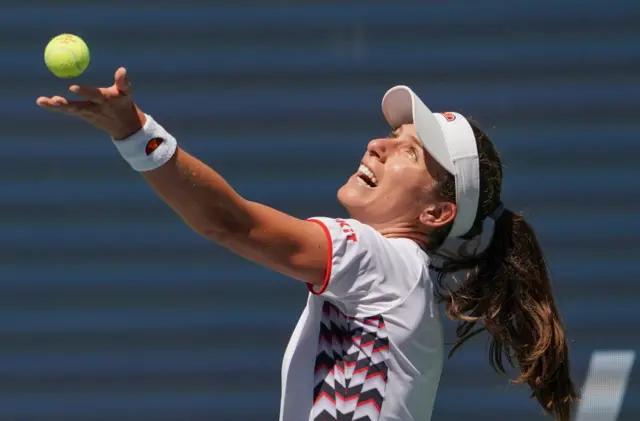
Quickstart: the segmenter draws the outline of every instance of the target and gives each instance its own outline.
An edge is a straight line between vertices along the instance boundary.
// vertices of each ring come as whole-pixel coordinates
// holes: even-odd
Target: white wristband
[[[139,131],[127,138],[122,140],[112,140],[121,155],[130,165],[135,171],[142,172],[149,171],[160,167],[170,160],[175,153],[177,146],[177,140],[170,134],[150,116],[145,114],[146,118],[146,123]]]

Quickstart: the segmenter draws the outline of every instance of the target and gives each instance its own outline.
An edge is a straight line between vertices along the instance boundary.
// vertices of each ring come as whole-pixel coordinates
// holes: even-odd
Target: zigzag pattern
[[[313,421],[375,421],[379,420],[387,384],[388,369],[386,362],[389,356],[389,342],[383,316],[379,316],[357,319],[346,315],[326,300],[323,307],[315,369],[314,405],[312,411]]]

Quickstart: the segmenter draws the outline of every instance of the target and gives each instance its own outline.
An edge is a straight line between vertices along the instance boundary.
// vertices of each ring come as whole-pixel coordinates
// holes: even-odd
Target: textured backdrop
[[[592,350],[613,348],[640,349],[639,261],[640,207],[638,116],[640,105],[640,1],[538,1],[459,0],[454,2],[404,1],[138,1],[112,0],[108,2],[3,0],[0,12],[0,134],[0,421],[251,421],[276,419],[279,401],[279,368],[285,344],[305,301],[306,287],[237,258],[194,234],[160,201],[117,155],[108,138],[71,119],[48,114],[34,106],[36,96],[65,93],[67,82],[55,79],[43,65],[43,51],[48,39],[64,31],[82,35],[92,50],[92,62],[81,82],[108,85],[117,66],[128,67],[140,105],[175,134],[185,148],[219,170],[243,195],[301,217],[344,215],[334,196],[337,189],[355,169],[369,139],[388,133],[379,107],[382,94],[394,84],[410,85],[436,110],[460,111],[479,120],[501,150],[506,169],[504,200],[512,209],[523,210],[537,229],[550,261],[558,301],[571,338],[575,377],[582,384]],[[488,369],[484,339],[477,338],[445,366],[433,420],[534,421],[544,419],[525,391],[510,386]],[[635,367],[620,421],[640,420],[640,369]]]

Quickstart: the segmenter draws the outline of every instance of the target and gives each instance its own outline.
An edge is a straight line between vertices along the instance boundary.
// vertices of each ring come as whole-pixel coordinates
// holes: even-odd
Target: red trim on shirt
[[[319,295],[323,294],[328,287],[332,271],[332,265],[333,251],[332,240],[330,232],[327,226],[321,221],[313,219],[309,219],[308,221],[315,223],[321,226],[324,232],[328,242],[328,248],[326,269],[325,276],[323,283],[319,290],[317,292],[314,288],[314,285],[307,283],[307,287],[312,294]]]

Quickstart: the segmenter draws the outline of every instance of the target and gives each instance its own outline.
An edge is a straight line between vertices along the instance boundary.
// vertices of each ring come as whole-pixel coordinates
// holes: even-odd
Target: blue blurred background
[[[170,130],[188,150],[221,172],[243,195],[299,216],[344,216],[334,194],[356,168],[367,141],[388,131],[380,110],[381,95],[394,84],[409,84],[434,110],[462,111],[478,120],[501,150],[505,166],[504,200],[512,209],[523,210],[537,229],[555,275],[555,291],[572,343],[573,367],[577,382],[582,385],[591,353],[597,349],[640,349],[638,293],[640,183],[638,179],[640,84],[640,2],[625,1],[395,1],[171,0],[111,2],[4,0],[0,15],[0,130],[2,137],[0,180],[0,421],[232,421],[275,420],[278,412],[281,356],[306,297],[306,287],[236,257],[192,233],[120,158],[107,137],[68,117],[49,114],[35,107],[36,96],[66,93],[67,82],[54,78],[43,65],[43,49],[50,38],[65,31],[83,36],[92,50],[92,63],[80,82],[107,86],[118,66],[128,67],[140,105]],[[433,420],[451,421],[467,419],[532,421],[545,419],[525,390],[512,386],[488,369],[485,338],[477,338],[445,365]],[[640,369],[636,364],[619,420],[640,420]]]

